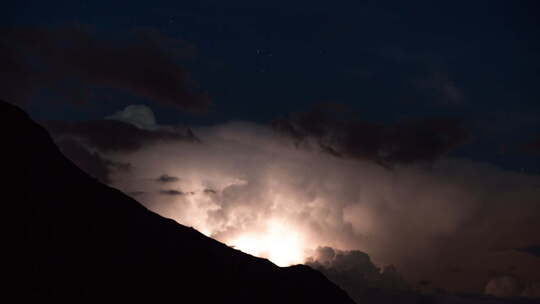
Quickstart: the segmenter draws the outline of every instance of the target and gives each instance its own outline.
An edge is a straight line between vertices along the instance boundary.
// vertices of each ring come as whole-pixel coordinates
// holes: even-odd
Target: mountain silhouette
[[[7,223],[15,223],[14,244],[9,246],[10,257],[7,261],[14,272],[10,274],[10,283],[16,286],[12,290],[21,301],[49,301],[77,303],[84,301],[160,302],[195,303],[354,303],[345,292],[320,273],[307,266],[301,265],[280,268],[267,260],[251,256],[205,236],[197,231],[154,213],[118,190],[107,186],[86,174],[66,158],[59,150],[45,129],[34,122],[20,108],[0,100],[5,175],[7,179],[3,202],[9,211]]]

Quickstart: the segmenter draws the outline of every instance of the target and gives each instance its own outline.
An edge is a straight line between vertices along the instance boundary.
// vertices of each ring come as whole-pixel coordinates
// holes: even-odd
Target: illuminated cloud
[[[132,164],[130,171],[115,170],[111,175],[111,184],[127,193],[145,192],[137,198],[150,209],[246,252],[269,258],[278,264],[299,263],[313,256],[317,248],[328,246],[339,252],[363,252],[369,255],[371,263],[384,270],[383,265],[393,264],[407,282],[430,281],[434,287],[448,287],[452,289],[482,291],[493,270],[515,267],[515,271],[528,280],[539,280],[533,270],[540,267],[540,261],[534,256],[514,250],[539,243],[539,235],[529,233],[540,229],[537,216],[540,212],[540,177],[507,171],[488,164],[446,157],[439,151],[446,151],[451,145],[436,146],[428,157],[416,156],[412,159],[430,160],[429,166],[414,162],[392,162],[393,170],[389,170],[370,157],[339,157],[320,149],[292,145],[268,126],[246,123],[230,123],[193,129],[200,141],[186,140],[186,135],[162,138],[165,127],[150,131],[132,127],[134,134],[143,134],[135,144],[128,144],[133,138],[117,135],[113,143],[98,136],[95,127],[68,126],[71,131],[58,132],[56,136],[69,134],[85,139],[105,157],[114,161]],[[162,188],[166,183],[155,181],[165,174],[176,179],[173,188]],[[190,195],[163,195],[162,191],[179,191]],[[392,159],[407,159],[398,152]],[[354,260],[344,256],[343,261],[355,264]],[[395,151],[417,151],[411,148],[402,148]],[[427,145],[421,140],[416,142],[421,148]],[[124,123],[108,120],[99,123]],[[393,273],[388,269],[386,273],[391,278]],[[405,145],[413,147],[414,140]]]
[[[123,110],[117,112],[105,118],[110,119],[121,121],[135,125],[141,129],[145,129],[152,130],[157,128],[155,117],[153,111],[148,107],[144,105],[129,105]]]

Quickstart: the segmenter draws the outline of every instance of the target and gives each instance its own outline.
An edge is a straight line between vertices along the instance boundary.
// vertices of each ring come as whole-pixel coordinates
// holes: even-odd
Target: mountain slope
[[[189,303],[353,303],[347,294],[317,271],[303,265],[280,268],[266,260],[245,254],[207,237],[196,231],[153,213],[134,200],[117,190],[104,185],[85,174],[61,154],[45,130],[33,122],[21,109],[0,100],[0,119],[2,126],[4,171],[8,179],[5,196],[9,198],[10,221],[17,224],[13,237],[22,244],[13,245],[11,267],[17,269],[12,281],[23,299],[55,300],[75,302],[83,300],[158,301],[170,300]]]

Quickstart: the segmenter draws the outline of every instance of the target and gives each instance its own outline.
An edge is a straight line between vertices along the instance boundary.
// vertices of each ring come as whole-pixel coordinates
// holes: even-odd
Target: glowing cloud
[[[286,266],[303,263],[307,257],[308,250],[303,242],[301,237],[293,227],[284,225],[276,220],[268,221],[266,231],[259,233],[254,233],[241,235],[237,238],[225,241],[230,245],[246,253],[261,257],[267,258],[279,266]]]
[[[368,253],[376,265],[393,264],[411,282],[428,279],[438,286],[452,285],[457,289],[483,289],[486,277],[492,269],[501,269],[515,264],[517,251],[497,252],[490,248],[523,248],[540,241],[531,231],[540,229],[536,216],[540,211],[540,177],[507,171],[493,166],[462,159],[441,159],[428,166],[415,165],[399,166],[390,171],[371,161],[338,158],[325,153],[297,147],[282,140],[268,127],[244,123],[233,123],[213,127],[193,129],[201,141],[197,143],[182,141],[152,142],[135,151],[102,153],[109,159],[132,164],[130,171],[115,170],[111,176],[111,184],[127,193],[142,193],[135,198],[151,209],[247,253],[266,258],[281,266],[304,262],[316,248],[327,246],[346,251],[357,250]],[[534,257],[522,254],[515,272],[536,280],[532,270],[540,266]],[[155,181],[165,174],[179,178],[167,184]]]

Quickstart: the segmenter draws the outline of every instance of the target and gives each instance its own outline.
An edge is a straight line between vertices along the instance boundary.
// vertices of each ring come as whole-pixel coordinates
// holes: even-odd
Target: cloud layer
[[[208,96],[199,90],[184,68],[179,66],[177,60],[178,50],[174,52],[169,51],[163,46],[172,39],[157,34],[151,31],[144,31],[115,40],[100,38],[79,26],[58,28],[40,28],[34,27],[11,29],[1,29],[2,40],[0,44],[0,86],[1,98],[20,104],[28,103],[42,88],[55,88],[59,96],[58,101],[69,102],[82,102],[89,96],[83,91],[89,87],[102,87],[120,89],[144,98],[183,110],[196,111],[204,111],[210,104]],[[175,43],[177,47],[182,45]]]
[[[381,165],[376,152],[358,155],[363,157],[338,157],[333,153],[296,144],[267,126],[240,122],[193,129],[199,141],[186,140],[186,132],[160,126],[155,130],[145,130],[117,121],[106,120],[76,125],[49,124],[58,138],[69,136],[78,138],[111,161],[131,164],[129,170],[110,170],[109,177],[112,185],[134,196],[151,209],[244,251],[266,257],[280,264],[299,263],[317,255],[317,248],[327,246],[338,252],[361,251],[369,254],[374,264],[382,267],[393,263],[408,282],[431,281],[433,286],[459,290],[482,291],[489,278],[500,273],[508,273],[530,281],[540,279],[535,271],[540,265],[538,257],[516,249],[540,243],[540,224],[540,177],[504,170],[488,164],[446,157],[442,152],[453,146],[452,131],[448,136],[450,144],[431,146],[423,140],[415,140],[417,127],[394,130],[412,135],[399,140],[393,157],[382,158],[392,164],[392,171]],[[361,130],[367,139],[379,136],[381,126]],[[307,133],[302,139],[319,144],[318,133]],[[354,132],[338,128],[334,136],[357,136]],[[375,141],[375,151],[394,141]],[[106,131],[116,139],[110,141],[100,137]],[[427,155],[413,153],[434,147]],[[356,143],[369,146],[372,141],[360,140]],[[444,124],[439,130],[454,130]],[[108,125],[100,130],[99,124]]]
[[[467,131],[461,124],[461,120],[450,117],[431,117],[415,120],[403,121],[393,124],[386,125],[359,120],[354,117],[350,117],[336,105],[327,104],[316,107],[310,111],[299,113],[273,122],[274,130],[293,139],[296,145],[309,146],[311,140],[324,151],[336,156],[374,161],[382,165],[389,167],[400,164],[405,164],[434,161],[451,150],[467,142],[469,135]]]

